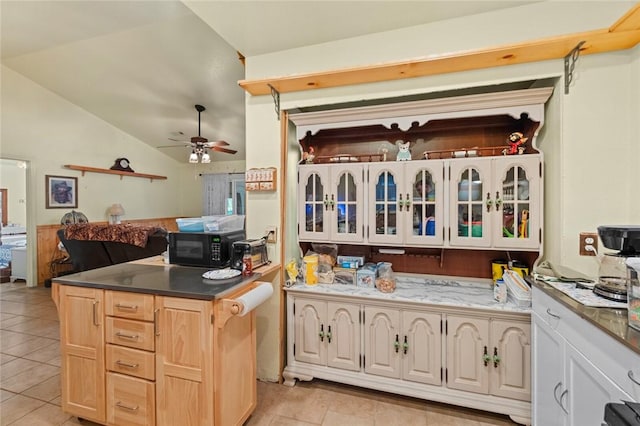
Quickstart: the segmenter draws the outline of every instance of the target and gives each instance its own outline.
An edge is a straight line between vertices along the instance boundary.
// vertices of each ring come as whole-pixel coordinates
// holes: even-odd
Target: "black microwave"
[[[233,243],[245,239],[245,230],[237,230],[235,231],[209,232],[172,232],[168,234],[168,241],[169,263],[187,266],[194,266],[212,268],[224,268],[230,266],[233,249]]]

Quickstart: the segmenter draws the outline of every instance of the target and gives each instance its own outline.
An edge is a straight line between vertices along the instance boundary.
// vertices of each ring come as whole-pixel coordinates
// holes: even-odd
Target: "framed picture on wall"
[[[46,208],[77,208],[78,206],[77,197],[78,199],[77,181],[77,177],[70,177],[46,175],[45,177],[46,199]]]

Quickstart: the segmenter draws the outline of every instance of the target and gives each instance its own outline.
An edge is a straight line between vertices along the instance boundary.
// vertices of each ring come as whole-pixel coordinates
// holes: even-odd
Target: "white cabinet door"
[[[441,314],[412,311],[403,311],[401,316],[402,324],[401,346],[402,354],[402,379],[433,385],[441,385],[442,349]]]
[[[540,202],[541,160],[539,155],[514,155],[494,159],[493,205],[491,210],[493,234],[492,245],[497,248],[512,248],[535,249],[540,248],[540,233],[542,209],[540,209]]]
[[[327,349],[324,343],[326,330],[325,320],[327,316],[327,302],[312,299],[296,298],[294,304],[295,359],[298,361],[321,365],[326,365],[327,361]]]
[[[566,344],[566,368],[565,372],[567,383],[567,392],[562,394],[560,400],[568,413],[570,426],[600,426],[604,418],[604,407],[607,402],[618,402],[622,400],[631,400],[630,396],[624,392],[570,344]]]
[[[403,162],[405,181],[404,193],[405,207],[402,214],[404,222],[402,227],[404,235],[404,243],[408,245],[431,246],[440,246],[444,240],[444,212],[445,198],[444,183],[444,160],[421,160],[417,161]]]
[[[365,318],[363,326],[364,330],[365,360],[365,373],[394,378],[400,378],[400,328],[399,326],[400,316],[399,310],[377,307],[365,306],[364,311]]]
[[[560,397],[566,389],[566,383],[564,379],[564,339],[543,320],[537,313],[532,313],[533,329],[533,393],[532,397],[533,421],[533,426],[564,426],[568,420],[560,404]]]
[[[298,234],[299,240],[308,241],[325,241],[329,239],[329,170],[328,165],[300,165],[298,168]]]
[[[493,200],[491,184],[492,168],[492,158],[469,158],[453,160],[449,163],[449,190],[450,194],[449,217],[449,241],[451,246],[478,247],[491,247],[489,199]]]
[[[368,174],[368,239],[370,243],[393,244],[399,244],[403,242],[402,228],[403,224],[402,217],[405,210],[405,199],[400,200],[400,196],[404,196],[405,185],[402,164],[394,162],[369,163]]]
[[[361,343],[360,330],[360,322],[359,318],[360,310],[359,306],[353,304],[328,302],[327,307],[327,326],[325,337],[328,348],[328,353],[327,366],[332,367],[355,371],[359,371],[360,367],[360,347]]]
[[[516,321],[491,320],[490,337],[490,354],[492,358],[489,368],[490,393],[493,395],[528,401],[531,401],[531,345],[530,324]]]
[[[330,240],[336,242],[364,242],[364,210],[366,206],[364,198],[364,178],[363,173],[364,165],[350,163],[330,165],[330,192],[328,196],[330,231]]]
[[[486,319],[449,315],[447,315],[447,364],[448,378],[447,387],[472,392],[485,394],[489,393],[488,370],[490,357],[489,352],[489,321]]]

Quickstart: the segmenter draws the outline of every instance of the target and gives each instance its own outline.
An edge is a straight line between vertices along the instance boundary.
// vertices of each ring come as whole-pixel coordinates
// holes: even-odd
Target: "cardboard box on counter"
[[[367,263],[357,270],[356,275],[356,284],[358,287],[373,288],[375,287],[376,269],[376,264],[372,263]]]

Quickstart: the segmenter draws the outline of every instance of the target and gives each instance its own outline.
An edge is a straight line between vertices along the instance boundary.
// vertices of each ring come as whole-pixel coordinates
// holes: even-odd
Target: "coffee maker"
[[[616,250],[616,253],[607,253],[601,256],[598,277],[598,281],[593,288],[593,292],[598,295],[611,300],[622,302],[626,302],[629,285],[629,277],[626,265],[626,260],[631,257],[640,257],[640,225],[630,225],[626,226],[598,226],[598,234],[604,246],[611,250]]]

